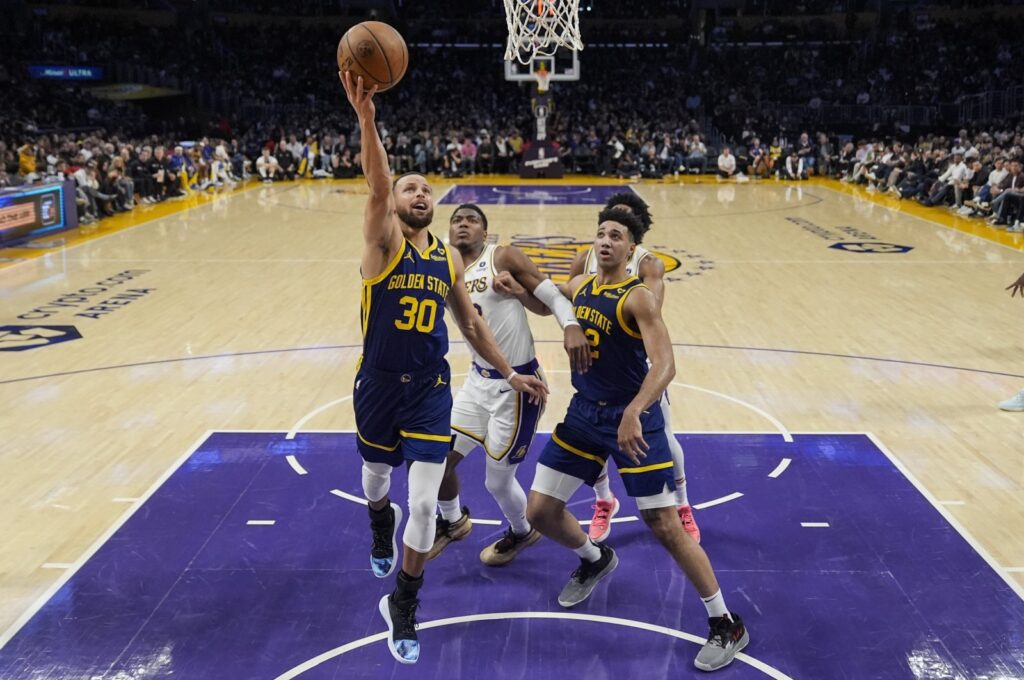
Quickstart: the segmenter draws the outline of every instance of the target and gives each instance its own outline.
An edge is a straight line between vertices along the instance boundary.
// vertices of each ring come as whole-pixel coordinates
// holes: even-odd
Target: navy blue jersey
[[[448,334],[444,319],[447,296],[455,277],[451,254],[445,245],[428,232],[428,245],[422,253],[407,239],[383,272],[374,278],[363,280],[361,311],[363,338],[363,366],[380,371],[410,373],[433,368],[442,362],[448,350]]]
[[[616,284],[598,285],[595,276],[589,276],[573,296],[574,312],[591,346],[592,365],[586,374],[572,373],[572,384],[582,397],[591,401],[613,405],[627,404],[635,398],[648,372],[647,355],[639,331],[628,326],[623,315],[623,306],[630,292],[645,285],[634,275]]]

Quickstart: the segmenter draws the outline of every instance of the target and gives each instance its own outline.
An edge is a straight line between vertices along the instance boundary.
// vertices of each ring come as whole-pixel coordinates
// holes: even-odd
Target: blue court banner
[[[104,71],[102,67],[92,66],[48,65],[28,65],[29,76],[36,79],[81,80],[102,80]]]

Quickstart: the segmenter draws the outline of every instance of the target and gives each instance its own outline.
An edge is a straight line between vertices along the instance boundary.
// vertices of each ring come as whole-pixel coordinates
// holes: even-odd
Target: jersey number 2
[[[590,353],[592,359],[599,359],[599,352],[597,348],[600,341],[600,336],[598,331],[594,329],[586,329],[585,334],[592,349]]]
[[[399,304],[403,306],[403,317],[395,321],[395,325],[399,330],[408,331],[414,328],[418,331],[424,333],[429,333],[433,331],[437,314],[437,305],[435,301],[430,299],[420,299],[410,296],[405,296],[399,299]]]

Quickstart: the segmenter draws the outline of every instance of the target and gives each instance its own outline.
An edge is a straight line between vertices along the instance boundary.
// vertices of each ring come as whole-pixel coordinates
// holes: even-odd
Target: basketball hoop
[[[576,51],[584,49],[580,37],[578,5],[580,0],[504,0],[508,34],[505,61],[516,60],[525,65],[538,56],[552,57],[560,47]],[[541,86],[540,78],[537,85]]]

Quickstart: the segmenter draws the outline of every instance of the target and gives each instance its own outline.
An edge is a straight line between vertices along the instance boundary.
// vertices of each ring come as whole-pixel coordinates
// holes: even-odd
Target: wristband
[[[509,375],[505,377],[505,382],[508,383],[511,388],[511,382],[513,378],[519,375],[519,374],[512,370]]]

